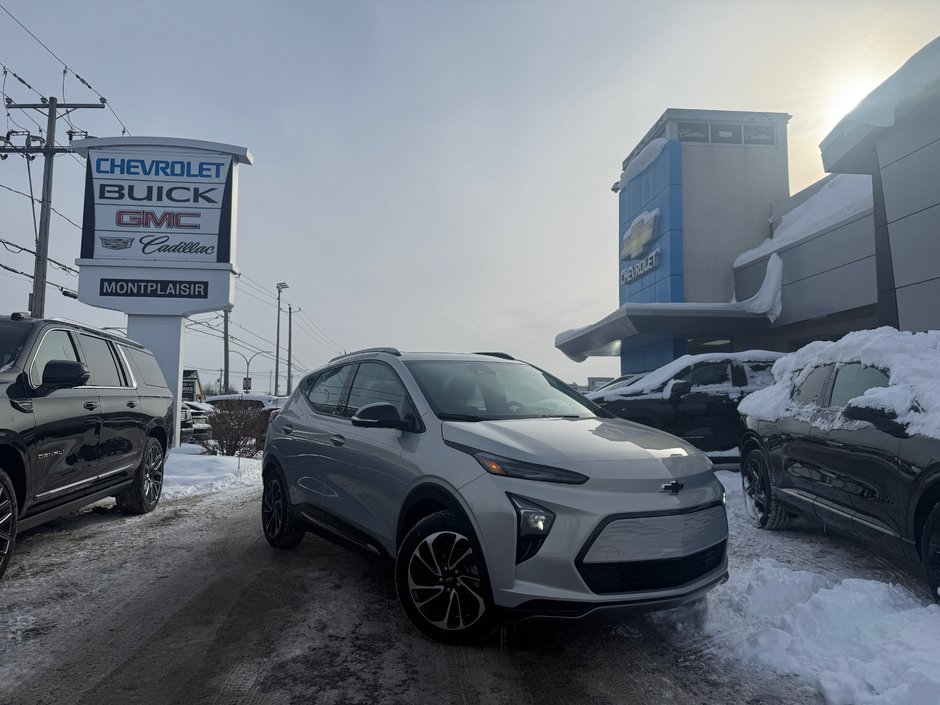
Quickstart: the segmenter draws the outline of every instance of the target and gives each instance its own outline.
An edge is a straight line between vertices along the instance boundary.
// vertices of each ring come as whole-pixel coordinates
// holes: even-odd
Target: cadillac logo
[[[111,236],[99,236],[99,239],[103,248],[111,250],[122,250],[129,249],[136,238],[131,237]]]
[[[620,255],[621,259],[632,259],[638,256],[655,236],[655,227],[660,210],[656,209],[651,212],[645,211],[636,217],[622,237],[622,243]]]

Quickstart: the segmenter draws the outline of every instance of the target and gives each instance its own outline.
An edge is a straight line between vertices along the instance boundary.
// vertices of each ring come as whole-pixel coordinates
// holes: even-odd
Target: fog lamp
[[[517,516],[517,539],[516,562],[518,564],[535,555],[541,547],[550,531],[554,521],[555,516],[553,512],[530,501],[507,493],[508,497],[514,506]]]

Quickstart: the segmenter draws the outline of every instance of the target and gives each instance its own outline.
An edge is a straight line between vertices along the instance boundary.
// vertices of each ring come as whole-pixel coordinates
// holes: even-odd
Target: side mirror
[[[408,419],[402,419],[396,407],[388,402],[377,402],[360,407],[356,413],[351,419],[352,424],[359,427],[386,428],[408,431],[414,430],[414,422]]]
[[[849,419],[869,422],[877,429],[895,436],[904,436],[904,425],[896,421],[897,415],[894,411],[878,407],[858,406],[847,404],[842,411],[842,415]]]
[[[47,362],[44,368],[42,378],[42,388],[51,391],[57,389],[70,388],[83,385],[88,381],[90,374],[84,363],[67,360],[52,360]]]
[[[672,382],[669,394],[670,400],[676,400],[688,394],[691,390],[692,386],[690,382],[685,380],[676,380]]]

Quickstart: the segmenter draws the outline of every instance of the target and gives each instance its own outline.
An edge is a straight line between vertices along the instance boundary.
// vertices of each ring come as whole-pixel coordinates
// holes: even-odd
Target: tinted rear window
[[[8,321],[0,322],[0,367],[6,366],[15,360],[18,356],[20,351],[31,328],[31,324],[27,324]]]
[[[165,387],[166,383],[162,373],[153,355],[145,351],[124,346],[121,346],[125,353],[135,366],[144,383],[150,386]]]

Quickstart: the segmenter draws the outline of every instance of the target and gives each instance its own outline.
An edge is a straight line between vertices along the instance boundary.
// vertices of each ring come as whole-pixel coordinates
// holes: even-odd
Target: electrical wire
[[[70,298],[78,298],[78,293],[63,286],[47,280],[46,285],[57,289],[64,295]],[[0,263],[0,268],[12,273],[25,277],[30,280],[33,280],[33,275],[17,270],[2,263]]]
[[[70,73],[81,83],[98,96],[109,110],[122,128],[122,135],[129,135],[131,134],[124,123],[117,114],[102,94],[95,89],[88,81],[79,75],[72,69],[42,41],[19,20],[1,3],[0,8],[4,12],[31,37],[62,65],[65,70]]]
[[[8,251],[16,254],[21,253],[27,253],[31,254],[35,257],[37,253],[35,251],[0,237],[0,244]],[[78,270],[48,257],[47,258],[48,263],[74,277],[79,275]]]
[[[73,226],[80,230],[83,227],[53,207],[50,206],[50,210]],[[20,195],[28,199],[31,199],[34,203],[38,201],[25,192],[19,191],[3,184],[0,184],[0,188],[4,189],[15,194]]]

